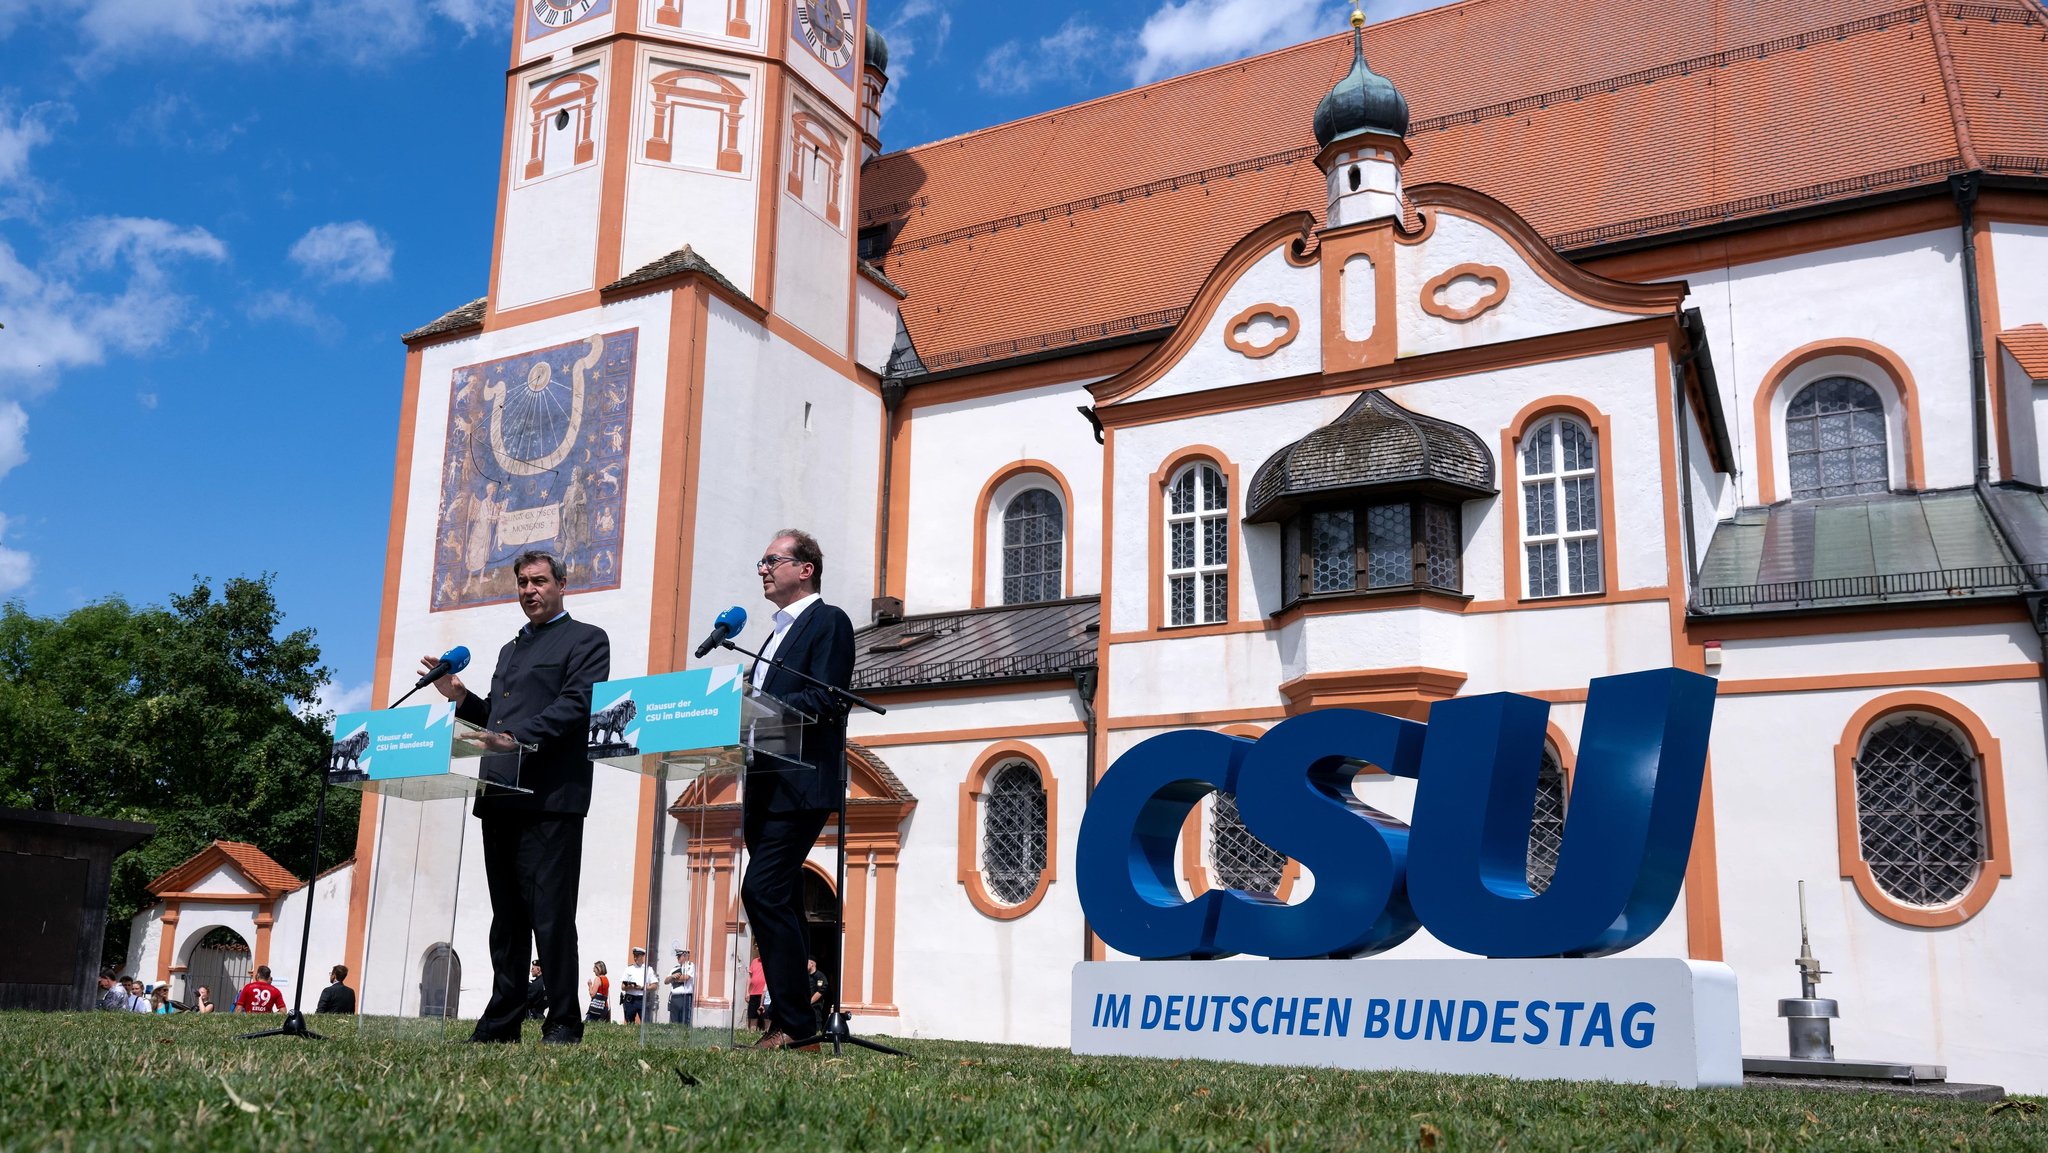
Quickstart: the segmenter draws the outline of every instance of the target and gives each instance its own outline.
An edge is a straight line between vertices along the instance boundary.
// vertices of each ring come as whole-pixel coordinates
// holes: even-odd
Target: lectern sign
[[[337,715],[328,767],[330,780],[340,783],[447,775],[454,736],[454,705],[447,701],[400,708]]]
[[[1438,702],[1426,724],[1359,710],[1326,709],[1287,719],[1256,741],[1205,731],[1177,731],[1145,740],[1118,759],[1094,791],[1078,839],[1079,896],[1092,928],[1110,947],[1139,958],[1359,958],[1391,949],[1425,927],[1443,945],[1491,958],[1591,958],[1619,952],[1645,940],[1666,918],[1681,891],[1702,785],[1716,682],[1678,669],[1666,669],[1598,679],[1591,684],[1557,869],[1546,891],[1537,895],[1526,881],[1527,840],[1548,709],[1543,701],[1506,693]],[[1176,1033],[1176,1054],[1227,1058],[1378,1067],[1457,1068],[1457,1063],[1412,1063],[1413,1048],[1234,1047],[1229,1031],[1164,1029],[1144,1045],[1117,1041],[1146,1034],[1141,1000],[1135,1025],[1082,1004],[1083,989],[1121,996],[1113,986],[1160,983],[1153,966],[1080,965],[1075,976],[1075,1049],[1090,1052],[1158,1052],[1158,1037]],[[1218,889],[1184,901],[1177,882],[1179,831],[1192,808],[1211,790],[1233,793],[1248,832],[1301,865],[1316,881],[1308,898],[1292,906],[1261,894]],[[1611,1016],[1642,1003],[1668,1034],[1712,1036],[1734,1031],[1732,977],[1723,966],[1665,962],[1654,976],[1643,961],[1565,962],[1575,981],[1611,985]],[[1483,965],[1486,981],[1431,962],[1381,962],[1317,969],[1302,996],[1328,997],[1385,982],[1396,989],[1378,1000],[1453,1005],[1504,1006],[1524,1023],[1528,1006],[1590,1005],[1546,972],[1543,987],[1498,986],[1499,971]],[[1256,1003],[1264,967],[1197,965],[1173,981],[1203,986],[1155,990],[1161,999],[1184,991],[1233,1013],[1240,998]],[[1367,765],[1416,781],[1412,826],[1364,805],[1352,795],[1351,779]],[[1553,1077],[1613,1077],[1614,1065],[1558,1058],[1530,1068]],[[1353,1035],[1373,1021],[1370,994],[1343,999],[1358,1012]],[[1717,1066],[1691,1077],[1657,1077],[1679,1083],[1717,1083],[1730,1072]],[[1467,1071],[1513,1071],[1482,1060]]]
[[[593,688],[589,741],[590,755],[595,759],[621,758],[739,744],[744,666],[732,664],[600,683]]]

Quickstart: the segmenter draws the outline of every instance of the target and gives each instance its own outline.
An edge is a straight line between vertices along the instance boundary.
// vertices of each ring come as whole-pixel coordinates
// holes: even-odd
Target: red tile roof
[[[183,862],[153,879],[145,888],[153,894],[185,891],[221,864],[230,865],[240,872],[272,899],[301,887],[303,882],[256,846],[247,843],[217,840]]]
[[[1367,58],[1407,95],[1413,114],[1405,181],[1462,183],[1506,202],[1562,250],[1584,249],[1905,187],[1933,185],[1971,165],[2030,176],[2048,169],[2048,17],[2037,0],[1937,4],[1879,0],[1621,0],[1592,8],[1566,0],[1468,0],[1367,28]],[[1221,254],[1249,230],[1286,211],[1323,209],[1323,177],[1313,164],[1312,110],[1350,63],[1347,33],[882,157],[864,168],[862,224],[895,230],[883,270],[908,293],[903,318],[932,372],[1173,324]]]
[[[2017,328],[2005,330],[1999,334],[1999,342],[2014,358],[2034,381],[2048,381],[2048,327],[2041,323],[2032,323]]]

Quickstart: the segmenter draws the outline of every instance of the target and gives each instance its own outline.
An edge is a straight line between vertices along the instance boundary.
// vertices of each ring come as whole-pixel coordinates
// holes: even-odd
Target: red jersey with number
[[[272,984],[260,980],[251,982],[243,987],[236,1002],[236,1010],[247,1013],[266,1013],[282,1011],[283,999],[280,991]]]

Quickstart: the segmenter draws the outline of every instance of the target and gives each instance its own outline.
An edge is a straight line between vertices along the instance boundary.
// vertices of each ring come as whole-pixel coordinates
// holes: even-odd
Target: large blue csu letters
[[[1151,738],[1122,755],[1095,788],[1077,846],[1081,902],[1094,930],[1113,948],[1142,958],[1215,957],[1239,952],[1281,958],[1362,956],[1394,947],[1422,927],[1453,948],[1491,957],[1598,956],[1630,948],[1654,932],[1676,900],[1687,861],[1703,777],[1715,688],[1711,678],[1667,668],[1592,682],[1558,866],[1546,892],[1534,895],[1525,880],[1527,841],[1548,705],[1508,693],[1438,702],[1427,725],[1360,710],[1326,709],[1285,720],[1256,741],[1192,729]],[[1317,881],[1305,902],[1289,907],[1265,895],[1218,889],[1183,902],[1175,880],[1176,843],[1187,812],[1212,790],[1233,792],[1248,831],[1301,865]],[[1353,799],[1350,780],[1368,764],[1417,781],[1412,828]]]

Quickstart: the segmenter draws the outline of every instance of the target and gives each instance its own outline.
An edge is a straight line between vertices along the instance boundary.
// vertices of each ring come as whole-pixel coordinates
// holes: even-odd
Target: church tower
[[[863,0],[520,0],[507,96],[505,150],[489,310],[493,323],[545,315],[688,247],[750,299],[841,358],[849,354],[863,92],[867,69]]]
[[[1404,139],[1409,123],[1408,103],[1391,81],[1371,69],[1363,51],[1364,14],[1355,5],[1351,20],[1355,42],[1352,67],[1314,109],[1313,127],[1320,150],[1315,160],[1326,176],[1328,211],[1322,236],[1324,372],[1336,372],[1390,363],[1396,355],[1394,266],[1396,230],[1402,217],[1401,165],[1410,155]]]

